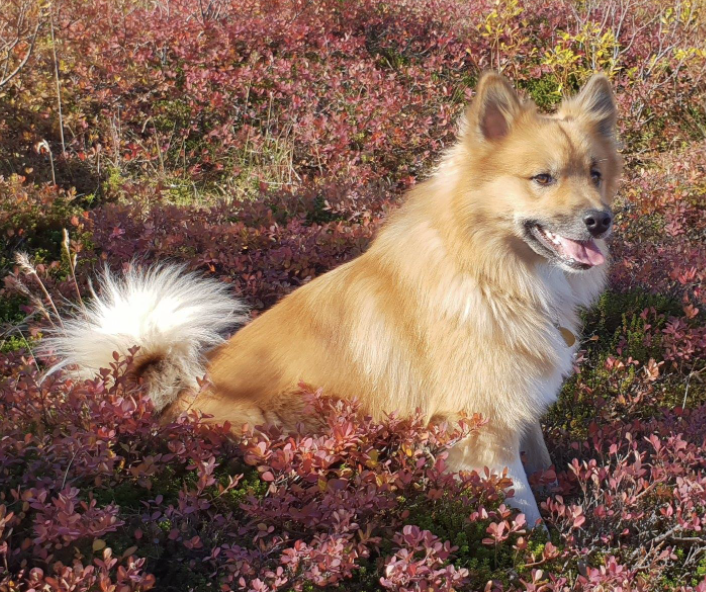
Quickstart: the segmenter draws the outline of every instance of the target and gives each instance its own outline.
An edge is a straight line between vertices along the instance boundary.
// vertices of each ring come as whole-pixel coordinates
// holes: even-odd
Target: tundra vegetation
[[[361,591],[706,591],[706,6],[703,0],[160,0],[1,0],[0,21],[0,317],[0,591],[18,591]],[[328,416],[328,428],[317,434],[291,434],[266,426],[233,437],[226,426],[207,426],[192,412],[170,425],[157,424],[150,404],[124,374],[130,360],[118,360],[95,381],[75,382],[59,372],[40,382],[47,360],[34,359],[33,347],[66,307],[91,297],[88,279],[105,264],[117,271],[131,262],[175,261],[232,285],[257,314],[306,281],[361,253],[405,190],[426,174],[454,136],[454,122],[471,96],[481,70],[499,69],[547,111],[597,70],[608,74],[617,92],[625,176],[618,203],[610,289],[585,317],[585,333],[573,375],[544,424],[556,471],[533,478],[549,533],[531,530],[503,498],[507,479],[469,473],[457,479],[444,472],[446,449],[467,431],[483,429],[483,418],[473,417],[454,434],[411,418],[376,422],[304,385],[313,411]]]

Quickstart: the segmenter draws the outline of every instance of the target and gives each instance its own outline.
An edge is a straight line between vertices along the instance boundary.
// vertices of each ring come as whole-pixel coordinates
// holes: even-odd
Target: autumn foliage
[[[214,0],[208,1],[60,0],[50,3],[7,0],[0,11],[0,260],[4,281],[0,297],[0,591],[313,591],[655,591],[706,592],[706,109],[706,7],[702,1],[444,0]],[[405,189],[429,172],[455,133],[454,123],[471,97],[481,70],[500,69],[546,110],[600,69],[611,77],[618,97],[626,180],[621,189],[612,249],[611,288],[585,317],[585,333],[573,375],[544,424],[556,471],[532,478],[549,532],[532,531],[504,499],[512,483],[500,476],[444,472],[448,446],[485,422],[476,416],[456,430],[394,415],[377,423],[308,384],[301,388],[313,411],[329,419],[321,433],[284,433],[268,425],[235,434],[191,413],[166,426],[158,423],[142,391],[123,375],[130,360],[119,360],[94,381],[75,382],[60,373],[42,380],[45,360],[34,359],[33,346],[59,310],[90,296],[88,279],[105,264],[116,270],[136,262],[174,260],[229,284],[257,314],[306,281],[362,253]],[[16,251],[29,252],[34,272],[14,264]]]

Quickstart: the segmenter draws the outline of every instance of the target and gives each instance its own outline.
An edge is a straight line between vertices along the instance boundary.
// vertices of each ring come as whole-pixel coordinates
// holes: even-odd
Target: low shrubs
[[[44,5],[11,0],[0,16],[0,71],[18,66],[38,30],[28,63],[0,91],[0,368],[0,591],[248,591],[377,590],[706,592],[706,468],[705,183],[703,3],[534,1],[279,1],[145,2],[133,0],[62,0]],[[626,175],[617,210],[610,289],[589,314],[575,370],[544,422],[555,470],[532,478],[549,532],[529,531],[523,517],[506,505],[507,478],[443,472],[447,448],[459,437],[484,425],[476,416],[457,429],[393,417],[378,423],[302,384],[313,411],[328,418],[328,427],[317,434],[284,433],[266,425],[235,434],[191,413],[170,425],[160,424],[138,387],[123,376],[128,360],[117,360],[101,379],[76,384],[59,373],[42,381],[43,361],[32,357],[33,345],[60,309],[89,293],[89,279],[105,264],[117,271],[131,262],[175,261],[225,282],[259,314],[299,285],[363,252],[405,189],[426,173],[454,136],[454,121],[471,95],[481,69],[498,68],[547,110],[597,68],[611,76],[620,102]],[[15,251],[29,251],[34,267],[31,274],[14,264]]]

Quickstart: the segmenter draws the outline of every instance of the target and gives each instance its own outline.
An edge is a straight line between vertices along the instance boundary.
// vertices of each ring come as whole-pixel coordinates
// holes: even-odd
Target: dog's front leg
[[[538,421],[530,425],[524,434],[521,443],[521,451],[525,453],[525,468],[527,475],[531,475],[537,472],[547,470],[552,466],[552,461],[545,442],[540,422]]]
[[[481,429],[480,433],[472,436],[457,444],[450,450],[449,465],[453,471],[475,470],[482,473],[485,466],[498,475],[507,467],[508,476],[513,482],[514,496],[507,498],[507,503],[523,512],[529,525],[534,527],[541,518],[538,506],[531,490],[527,476],[521,460],[520,451],[520,438],[518,432],[499,426],[489,426]]]

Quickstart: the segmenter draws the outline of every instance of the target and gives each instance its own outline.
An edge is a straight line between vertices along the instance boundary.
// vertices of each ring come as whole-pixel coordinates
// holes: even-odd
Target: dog
[[[523,101],[505,78],[493,72],[482,75],[475,98],[461,119],[457,140],[428,178],[410,190],[403,204],[390,216],[365,254],[303,285],[249,324],[243,305],[230,297],[223,285],[168,266],[130,272],[122,278],[104,275],[101,295],[93,300],[86,313],[66,322],[64,330],[46,339],[44,347],[80,376],[90,376],[113,361],[113,351],[125,356],[135,346],[134,374],[145,382],[156,409],[171,417],[190,404],[197,377],[207,374],[211,383],[192,404],[203,413],[236,426],[275,423],[287,428],[312,422],[298,387],[304,381],[340,398],[358,400],[362,411],[377,418],[392,411],[409,416],[419,409],[428,421],[453,421],[480,412],[489,422],[482,430],[451,448],[448,464],[455,470],[505,470],[513,481],[514,495],[508,501],[523,512],[531,525],[542,521],[526,475],[551,466],[539,419],[556,399],[564,379],[571,373],[579,334],[579,311],[593,303],[605,288],[613,202],[622,167],[616,140],[616,104],[608,78],[594,74],[577,95],[564,100],[554,114],[541,114],[531,101]],[[220,336],[234,323],[245,325],[226,341]]]

